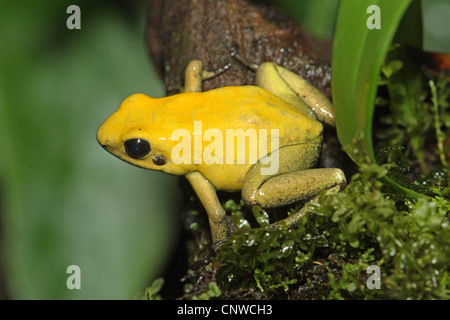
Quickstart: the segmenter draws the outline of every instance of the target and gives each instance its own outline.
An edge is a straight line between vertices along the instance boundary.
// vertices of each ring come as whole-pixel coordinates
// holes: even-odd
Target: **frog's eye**
[[[126,140],[124,144],[125,150],[130,157],[137,159],[142,158],[148,154],[150,153],[151,149],[150,144],[147,140],[139,138],[134,138]]]

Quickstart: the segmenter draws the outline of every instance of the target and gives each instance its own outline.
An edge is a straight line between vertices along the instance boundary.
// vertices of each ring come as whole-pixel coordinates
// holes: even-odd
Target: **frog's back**
[[[304,144],[313,149],[320,145],[322,129],[321,123],[310,118],[277,96],[261,88],[254,86],[243,86],[241,87],[225,87],[205,92],[195,93],[189,92],[161,98],[151,98],[142,94],[133,95],[123,102],[118,111],[108,120],[111,131],[120,145],[123,136],[137,136],[142,132],[151,145],[153,151],[171,160],[173,152],[182,148],[182,157],[189,159],[181,164],[175,164],[170,160],[158,169],[171,174],[182,175],[195,170],[201,172],[218,190],[235,191],[241,189],[246,175],[253,164],[275,150],[286,146]],[[214,156],[214,165],[207,164],[205,156]],[[198,151],[202,152],[199,162]],[[190,156],[184,154],[190,151]]]
[[[230,86],[199,93],[184,93],[161,99],[166,100],[164,106],[171,106],[160,112],[172,112],[170,118],[173,126],[184,127],[191,124],[195,121],[202,121],[202,129],[206,130],[212,128],[221,130],[232,129],[253,129],[257,130],[262,129],[279,129],[280,146],[293,144],[304,143],[319,137],[322,131],[322,126],[318,121],[311,119],[277,96],[257,86]],[[168,119],[165,115],[159,119]],[[160,117],[155,116],[155,121]]]

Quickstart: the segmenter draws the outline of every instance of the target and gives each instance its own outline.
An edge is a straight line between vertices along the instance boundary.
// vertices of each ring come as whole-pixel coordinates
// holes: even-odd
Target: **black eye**
[[[146,140],[138,138],[134,138],[132,139],[128,139],[124,144],[125,150],[129,156],[133,158],[138,159],[143,157],[150,153],[151,150],[150,143]]]

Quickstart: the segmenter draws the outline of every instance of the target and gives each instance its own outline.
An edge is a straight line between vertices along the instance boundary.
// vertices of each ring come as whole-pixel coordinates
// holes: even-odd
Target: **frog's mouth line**
[[[146,159],[150,157],[150,154],[149,154],[142,158],[138,159],[134,159],[132,158],[127,155],[123,156],[120,154],[115,153],[109,150],[108,151],[109,146],[104,144],[100,144],[107,152],[111,154],[117,158],[134,166],[140,168],[145,169],[151,169],[149,168],[143,165],[140,165],[135,162]],[[163,168],[166,163],[162,164],[159,165],[157,163],[155,167],[150,170],[161,171],[165,172]],[[130,161],[130,159],[131,158],[131,160],[136,160],[134,161]],[[157,169],[160,168],[162,169]]]
[[[146,169],[150,169],[146,167],[142,165],[140,165],[138,164],[133,161],[132,163],[129,158],[121,157],[123,156],[110,152],[107,150],[110,153],[119,159],[127,163],[139,168]],[[141,159],[132,159],[135,160],[143,160],[143,158]],[[157,170],[156,168],[154,169],[152,167],[152,170]]]

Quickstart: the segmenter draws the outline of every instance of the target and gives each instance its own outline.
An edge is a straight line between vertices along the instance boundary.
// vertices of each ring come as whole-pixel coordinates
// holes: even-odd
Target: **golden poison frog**
[[[200,60],[192,60],[186,68],[184,92],[161,98],[152,98],[143,94],[133,94],[124,101],[116,112],[108,118],[98,130],[97,139],[101,146],[115,156],[133,165],[174,175],[184,175],[193,187],[208,215],[213,243],[218,244],[227,239],[229,232],[225,211],[218,199],[216,191],[240,191],[245,204],[251,206],[258,205],[264,208],[280,206],[316,198],[325,189],[330,193],[337,192],[345,183],[344,173],[338,168],[314,168],[319,156],[322,140],[323,122],[334,126],[334,112],[330,101],[316,88],[299,76],[284,68],[269,62],[261,64],[256,73],[256,86],[229,86],[201,92],[202,81],[206,74]],[[299,217],[298,213],[285,219],[288,225],[294,224]]]

